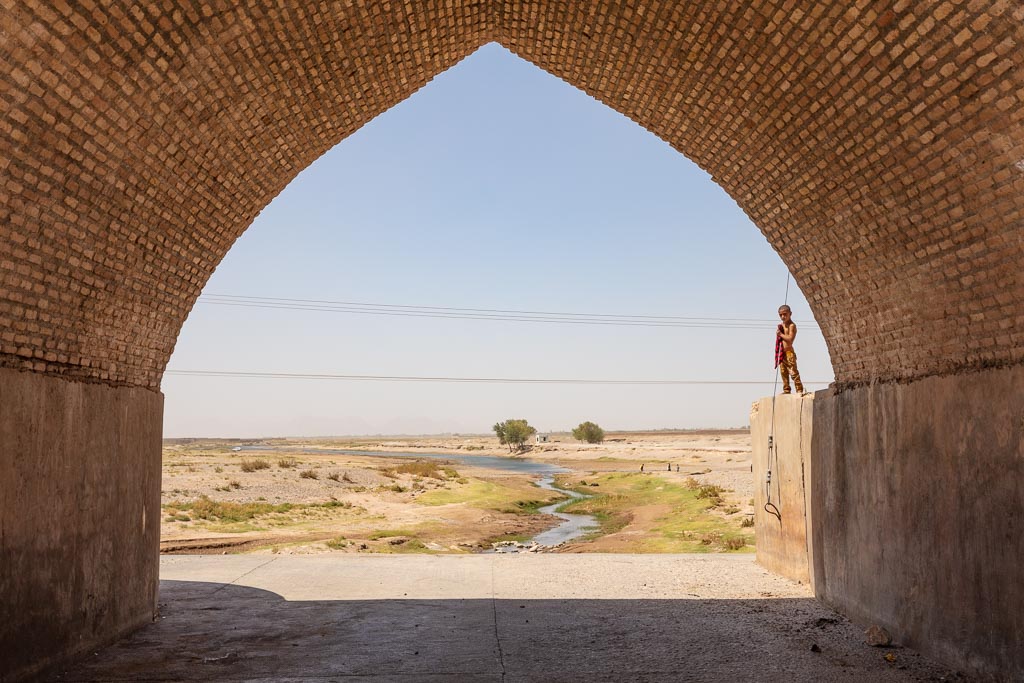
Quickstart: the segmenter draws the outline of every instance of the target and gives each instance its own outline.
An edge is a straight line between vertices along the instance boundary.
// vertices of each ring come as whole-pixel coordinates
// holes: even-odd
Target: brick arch
[[[823,328],[839,383],[924,376],[1024,360],[1024,57],[1024,11],[1005,0],[817,3],[809,11],[784,0],[697,3],[617,1],[582,3],[475,0],[292,3],[177,0],[64,4],[24,0],[1,12],[3,130],[0,148],[0,365],[110,384],[156,388],[185,316],[216,265],[257,214],[294,176],[325,151],[486,42],[496,41],[640,123],[707,170],[752,218],[793,272]],[[955,319],[972,321],[969,345]]]

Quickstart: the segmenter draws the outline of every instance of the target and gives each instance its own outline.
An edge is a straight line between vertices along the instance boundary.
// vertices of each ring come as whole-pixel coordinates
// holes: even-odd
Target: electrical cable
[[[517,378],[483,377],[426,376],[356,375],[345,374],[311,373],[261,372],[214,370],[167,369],[164,375],[189,376],[250,378],[361,381],[434,382],[468,383],[531,384],[609,385],[758,385],[770,383],[763,380],[637,380],[562,378]],[[828,385],[826,381],[806,383]]]
[[[529,322],[637,327],[661,327],[727,329],[762,329],[765,319],[669,316],[512,310],[506,309],[485,309],[351,302],[212,294],[203,294],[196,303],[235,307],[341,313],[387,316],[481,320],[509,322]],[[803,323],[812,329],[817,326],[812,322]]]

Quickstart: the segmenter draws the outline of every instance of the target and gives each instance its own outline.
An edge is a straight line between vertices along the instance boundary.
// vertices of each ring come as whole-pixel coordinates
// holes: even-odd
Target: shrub
[[[213,501],[204,496],[194,501],[188,502],[176,502],[166,505],[168,512],[176,515],[183,511],[189,512],[192,519],[210,520],[226,522],[240,522],[250,520],[258,515],[287,512],[294,507],[290,504],[273,505],[265,503],[246,503],[222,502]]]
[[[239,489],[242,487],[240,483],[236,480],[231,480],[228,485],[233,489]]]
[[[282,457],[277,462],[278,467],[286,469],[295,467],[298,465],[298,461],[293,457]]]
[[[316,480],[320,477],[317,472],[311,469],[307,469],[300,472],[300,478],[303,478]]]
[[[755,524],[753,517],[747,517],[743,519],[740,526],[745,528],[749,527],[753,527]]]
[[[332,500],[321,503],[316,503],[308,504],[312,507],[329,508],[327,509],[336,508],[350,509],[354,506],[351,502],[332,499]]]
[[[742,548],[746,545],[746,540],[742,537],[731,537],[726,539],[725,540],[725,546],[730,550],[738,550]]]
[[[696,497],[699,499],[709,499],[713,501],[721,502],[721,495],[725,490],[719,486],[713,485],[703,485],[699,487]]]
[[[331,480],[336,482],[339,481],[340,476],[340,472],[333,471],[327,475],[327,479]]]
[[[243,472],[251,472],[270,468],[270,464],[266,460],[260,459],[254,459],[252,460],[246,459],[241,461],[240,467]]]
[[[454,476],[458,477],[458,473],[453,469],[449,467],[440,468],[437,462],[421,460],[417,460],[413,462],[404,463],[395,467],[387,468],[381,468],[382,474],[391,478],[395,478],[399,475],[404,474],[409,474],[415,477],[426,477],[441,480]]]

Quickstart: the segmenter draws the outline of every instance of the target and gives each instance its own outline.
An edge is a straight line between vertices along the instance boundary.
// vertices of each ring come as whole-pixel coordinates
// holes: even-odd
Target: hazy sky
[[[242,236],[209,281],[204,293],[405,305],[611,314],[765,319],[763,329],[655,328],[422,318],[230,307],[199,302],[182,330],[168,369],[379,375],[612,379],[748,380],[773,381],[774,314],[786,291],[786,268],[760,232],[709,176],[662,141],[604,105],[495,45],[488,45],[338,145],[296,178]],[[165,376],[165,436],[239,436],[486,432],[495,421],[522,416],[542,430],[565,430],[587,419],[612,429],[746,425],[751,401],[772,391],[768,385],[677,386],[460,384]],[[797,321],[805,320],[796,344],[803,378],[828,382],[833,377],[824,341],[794,283],[788,295]]]

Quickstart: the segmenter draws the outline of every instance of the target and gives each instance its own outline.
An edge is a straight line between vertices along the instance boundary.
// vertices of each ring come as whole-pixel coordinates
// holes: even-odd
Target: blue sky
[[[204,293],[427,306],[620,314],[772,319],[785,294],[787,269],[755,226],[709,176],[662,141],[599,102],[495,45],[488,45],[346,139],[301,173],[240,238],[208,283]],[[758,330],[617,327],[398,317],[227,307],[198,303],[181,331],[169,368],[301,373],[623,379],[772,380],[773,324]],[[522,416],[542,430],[562,430],[589,419],[611,429],[745,425],[752,400],[772,392],[768,386],[689,386],[424,384],[167,376],[165,380],[165,436],[239,436],[486,432],[495,421]],[[802,328],[796,346],[804,379],[830,381],[833,377],[824,340],[811,323]],[[794,282],[788,294],[797,321],[813,319]]]

